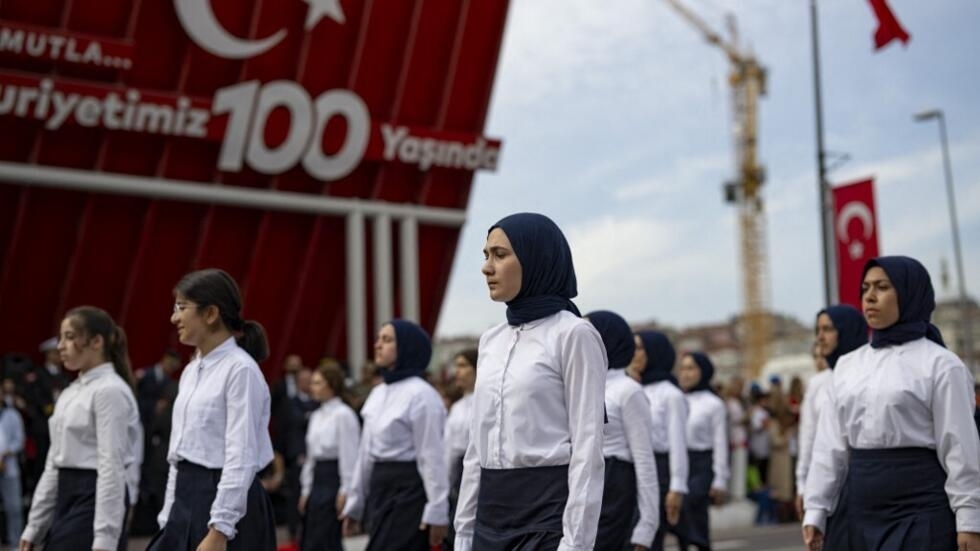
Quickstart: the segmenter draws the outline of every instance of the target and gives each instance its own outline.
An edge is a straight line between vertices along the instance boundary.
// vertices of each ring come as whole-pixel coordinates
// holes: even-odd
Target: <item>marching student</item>
[[[723,401],[715,394],[710,385],[714,372],[714,366],[706,354],[693,352],[683,355],[678,378],[681,386],[687,394],[689,413],[687,429],[687,439],[690,473],[688,485],[690,491],[685,502],[685,513],[690,543],[702,551],[711,550],[709,528],[709,506],[711,502],[718,504],[725,500],[729,475],[726,413],[727,409]]]
[[[796,471],[797,501],[796,505],[798,517],[802,520],[804,491],[809,470],[818,419],[826,401],[824,388],[832,379],[834,368],[841,357],[866,344],[868,340],[868,328],[861,312],[852,306],[845,304],[838,304],[827,307],[818,313],[816,321],[817,353],[822,361],[818,363],[819,372],[809,379],[800,410],[799,449]],[[820,369],[820,364],[824,364],[826,368]]]
[[[651,440],[657,469],[660,495],[660,522],[651,547],[651,551],[663,551],[665,534],[669,532],[675,534],[680,549],[686,549],[688,541],[686,525],[681,522],[684,500],[688,490],[689,463],[687,449],[687,433],[688,407],[685,395],[678,386],[672,372],[676,359],[676,352],[666,335],[657,331],[641,331],[634,336],[635,346],[633,365],[640,366],[636,371],[642,370],[640,381],[650,404]]]
[[[304,518],[301,546],[301,551],[342,551],[342,528],[339,520],[350,488],[360,441],[360,427],[356,413],[344,402],[344,374],[337,365],[325,364],[317,368],[313,373],[310,385],[312,397],[322,404],[311,414],[306,436],[306,459],[300,475],[301,493],[298,509]]]
[[[80,374],[61,394],[49,421],[51,444],[43,473],[34,492],[27,525],[20,539],[20,551],[29,551],[42,546],[47,551],[126,550],[125,521],[128,507],[136,501],[143,446],[143,435],[134,390],[125,334],[105,311],[91,306],[81,306],[69,311],[61,323],[58,350],[65,367]]]
[[[520,549],[551,550],[591,549],[595,543],[603,489],[604,467],[603,455],[604,395],[607,361],[601,338],[591,324],[582,319],[571,299],[578,293],[570,248],[556,223],[541,214],[521,213],[505,217],[490,228],[484,250],[485,262],[482,268],[492,301],[507,303],[506,321],[481,335],[470,444],[464,460],[464,471],[455,523],[457,534],[454,547],[459,551]]]
[[[242,317],[242,301],[237,284],[227,272],[215,268],[187,273],[174,288],[175,305],[170,320],[177,329],[180,343],[197,348],[193,357],[182,373],[173,410],[168,456],[170,465],[164,506],[157,518],[161,529],[149,544],[148,551],[274,550],[276,546],[276,535],[270,499],[256,474],[274,459],[268,428],[270,416],[269,388],[257,363],[268,357],[268,346],[264,330],[259,323]]]
[[[861,292],[863,314],[872,331],[871,342],[838,360],[832,380],[826,387],[827,401],[822,409],[805,492],[804,541],[810,550],[824,547],[825,520],[838,499],[844,500],[848,515],[842,550],[980,550],[980,440],[972,420],[975,403],[973,377],[961,360],[946,348],[939,330],[929,322],[935,306],[932,285],[927,271],[917,260],[896,255],[871,259],[865,264]]]
[[[455,538],[455,531],[452,523],[458,499],[463,467],[463,459],[470,440],[470,429],[473,412],[473,394],[476,378],[476,368],[478,360],[478,351],[474,348],[462,351],[454,357],[455,381],[464,395],[451,406],[446,423],[445,441],[446,445],[446,463],[448,467],[450,484],[449,493],[450,518],[449,533],[443,551],[452,551]]]
[[[370,550],[411,550],[428,551],[431,546],[441,545],[447,535],[448,515],[448,476],[445,464],[444,431],[446,412],[441,396],[424,378],[431,356],[431,343],[428,334],[414,322],[396,319],[381,326],[374,348],[374,360],[385,382],[373,388],[361,411],[364,427],[349,494],[342,513],[345,536],[360,532],[360,521],[367,520]]]
[[[604,492],[595,549],[600,550],[619,551],[629,544],[637,551],[646,551],[653,541],[660,519],[657,471],[650,439],[652,422],[649,413],[649,403],[640,384],[626,375],[626,368],[632,361],[635,350],[633,334],[627,322],[617,314],[607,311],[595,311],[584,316],[599,332],[605,347],[609,366],[605,392],[605,405],[608,421],[604,427],[603,453],[605,458]],[[638,521],[632,523],[634,510],[638,510]]]

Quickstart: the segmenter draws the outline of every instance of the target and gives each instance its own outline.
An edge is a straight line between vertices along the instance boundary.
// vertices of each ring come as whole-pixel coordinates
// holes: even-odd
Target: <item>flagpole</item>
[[[816,0],[810,0],[812,49],[816,124],[816,130],[819,212],[824,279],[824,296],[825,306],[836,302],[833,288],[835,259],[830,249],[830,241],[828,237],[828,220],[829,216],[828,199],[828,188],[826,180],[825,151],[824,147],[822,102],[818,28]]]

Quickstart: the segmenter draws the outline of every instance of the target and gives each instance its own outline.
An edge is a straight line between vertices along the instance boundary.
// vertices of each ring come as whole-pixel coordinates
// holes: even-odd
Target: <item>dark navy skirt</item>
[[[898,448],[894,449],[851,449],[846,484],[849,488],[842,501],[846,498],[847,526],[835,525],[834,530],[846,530],[846,534],[837,535],[847,545],[836,548],[845,551],[953,551],[957,550],[955,517],[950,507],[945,488],[946,474],[939,461],[935,450],[924,448]]]
[[[174,499],[167,522],[162,530],[157,533],[148,546],[147,551],[194,551],[207,534],[211,507],[217,493],[217,488],[221,475],[221,469],[211,469],[182,460],[178,464]],[[276,547],[275,523],[270,500],[256,475],[247,493],[246,515],[236,524],[236,537],[227,542],[227,551],[274,551]]]
[[[685,524],[689,544],[698,547],[701,551],[710,549],[709,519],[710,491],[714,476],[713,469],[713,450],[698,451],[688,450],[689,464],[689,492],[684,501],[685,518],[680,522]]]
[[[666,513],[666,496],[669,491],[671,479],[669,457],[669,453],[654,453],[660,493],[660,520],[654,541],[650,547],[651,551],[663,551],[665,534],[670,533],[676,535],[679,549],[687,549],[688,539],[684,512],[682,508],[680,521],[675,525],[671,525],[667,522]],[[638,510],[634,515],[634,526],[638,521],[639,515]],[[632,549],[628,541],[624,549]]]
[[[370,487],[367,498],[365,516],[368,526],[369,542],[367,547],[368,551],[429,551],[428,531],[419,530],[427,499],[422,480],[415,461],[387,461],[375,463],[371,474]]]
[[[634,464],[615,457],[606,457],[604,487],[598,530],[594,550],[599,551],[618,551],[630,542],[633,525],[633,516],[638,507],[636,479]]]
[[[301,543],[301,551],[339,551],[343,549],[341,524],[336,509],[336,501],[340,483],[338,460],[317,460],[314,469],[313,485],[306,504]]]
[[[44,545],[44,551],[75,551],[92,549],[94,538],[94,526],[97,477],[97,472],[91,469],[59,468],[57,494],[54,517]],[[125,522],[125,507],[117,549],[123,551],[127,549],[127,534]]]
[[[473,542],[473,549],[479,551],[550,551],[558,549],[563,533],[563,515],[568,496],[568,465],[542,467],[507,469],[481,469]]]

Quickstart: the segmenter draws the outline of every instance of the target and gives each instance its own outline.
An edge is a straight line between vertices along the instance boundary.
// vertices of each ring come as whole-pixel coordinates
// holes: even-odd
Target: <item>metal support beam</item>
[[[400,272],[401,294],[401,318],[420,323],[419,275],[418,223],[414,217],[403,217],[400,222]]]
[[[385,214],[381,214],[374,217],[373,245],[374,297],[374,318],[373,325],[379,327],[393,318],[393,274],[391,226],[391,218]]]
[[[347,356],[353,380],[360,380],[366,357],[367,345],[366,326],[367,328],[366,311],[365,260],[364,243],[364,215],[359,212],[352,212],[346,216],[346,269],[347,337]]]

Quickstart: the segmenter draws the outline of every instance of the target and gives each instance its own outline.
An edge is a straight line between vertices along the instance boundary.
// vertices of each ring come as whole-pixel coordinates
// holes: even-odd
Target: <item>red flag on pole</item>
[[[873,188],[873,178],[840,186],[833,188],[834,218],[834,230],[837,244],[838,286],[838,295],[840,303],[851,304],[860,310],[860,291],[862,271],[866,261],[879,255],[876,215]]]
[[[897,19],[885,0],[869,0],[873,11],[878,21],[878,26],[874,35],[875,50],[879,50],[897,38],[904,44],[908,43],[910,36]]]

